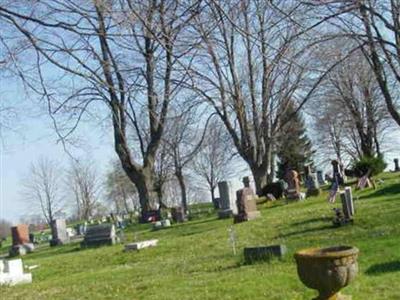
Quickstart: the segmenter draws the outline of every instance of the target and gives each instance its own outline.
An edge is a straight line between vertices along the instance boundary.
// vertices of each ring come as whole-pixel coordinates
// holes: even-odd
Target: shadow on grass
[[[275,238],[285,238],[293,236],[298,235],[315,232],[322,231],[330,231],[334,229],[336,229],[331,225],[326,225],[318,227],[307,229],[302,230],[288,233],[286,234],[279,235]]]
[[[369,275],[379,275],[383,273],[396,272],[400,272],[400,261],[391,261],[393,262],[389,262],[378,264],[376,264],[367,269],[365,273]]]
[[[400,184],[392,184],[367,195],[362,196],[358,199],[365,199],[378,197],[386,195],[392,195],[399,194],[400,196]]]
[[[314,218],[305,220],[303,221],[292,223],[293,226],[297,226],[304,225],[317,222],[327,222],[332,220],[332,218],[328,217],[317,217],[319,218]]]

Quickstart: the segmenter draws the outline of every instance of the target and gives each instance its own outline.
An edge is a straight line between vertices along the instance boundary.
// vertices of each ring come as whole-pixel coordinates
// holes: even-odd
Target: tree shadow
[[[304,225],[317,222],[325,222],[330,221],[333,219],[329,217],[317,217],[319,218],[314,218],[305,220],[303,221],[292,223],[293,226],[297,226]]]
[[[359,197],[360,201],[361,199],[365,199],[379,197],[387,195],[391,195],[400,194],[400,184],[392,184],[376,191],[370,194]]]
[[[389,262],[378,264],[372,265],[371,267],[367,269],[365,273],[369,275],[378,275],[383,273],[396,272],[400,272],[400,261],[391,261],[393,262]]]
[[[326,230],[331,230],[336,229],[331,225],[325,225],[319,227],[307,229],[299,231],[292,232],[285,234],[279,235],[276,237],[274,238],[285,238],[297,235],[301,235],[302,234],[316,232]]]

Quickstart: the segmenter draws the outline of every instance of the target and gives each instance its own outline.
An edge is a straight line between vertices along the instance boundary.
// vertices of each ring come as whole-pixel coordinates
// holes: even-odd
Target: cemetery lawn
[[[305,287],[298,278],[293,253],[299,249],[318,246],[351,245],[360,248],[359,265],[360,270],[356,280],[342,292],[353,295],[353,299],[400,299],[400,175],[386,173],[379,177],[385,181],[376,190],[370,189],[354,193],[356,211],[355,224],[339,228],[332,228],[333,207],[339,207],[339,203],[332,205],[326,202],[327,189],[320,197],[309,198],[305,201],[286,205],[280,201],[259,205],[262,217],[256,220],[235,225],[238,254],[234,256],[228,238],[228,230],[232,223],[232,219],[218,220],[214,214],[160,231],[151,231],[148,224],[132,226],[124,233],[127,241],[159,238],[159,246],[137,252],[123,252],[123,245],[81,250],[78,243],[56,248],[43,247],[23,258],[25,264],[39,267],[30,271],[33,275],[33,284],[0,288],[1,299],[179,299],[312,299],[317,293]],[[245,265],[243,257],[243,247],[248,246],[266,245],[285,244],[288,249],[287,255],[281,260]],[[8,250],[4,246],[0,253]]]

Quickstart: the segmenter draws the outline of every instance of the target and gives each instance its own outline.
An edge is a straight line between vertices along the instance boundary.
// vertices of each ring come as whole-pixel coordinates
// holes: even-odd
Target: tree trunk
[[[212,202],[215,209],[219,209],[219,204],[216,198],[215,197],[215,188],[216,188],[215,186],[211,186],[210,189]]]
[[[259,196],[261,193],[261,191],[264,186],[268,183],[268,175],[265,169],[261,167],[253,167],[255,168],[251,168],[253,177],[255,182],[256,190],[256,192]]]
[[[181,190],[181,200],[182,206],[184,210],[185,214],[186,214],[188,210],[187,201],[187,196],[186,187],[183,174],[182,172],[183,171],[178,169],[175,174],[178,180],[179,185]]]
[[[154,184],[153,177],[149,169],[144,169],[140,174],[136,174],[135,179],[133,181],[136,187],[138,192],[141,211],[142,216],[149,210],[155,209],[155,205],[157,198],[157,194],[154,188]]]

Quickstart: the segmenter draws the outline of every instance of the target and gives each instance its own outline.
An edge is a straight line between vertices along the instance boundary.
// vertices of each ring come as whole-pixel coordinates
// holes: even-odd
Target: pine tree
[[[300,112],[294,114],[296,109],[294,104],[292,101],[286,110],[285,114],[289,119],[283,119],[284,125],[281,130],[278,140],[277,156],[278,160],[278,164],[277,177],[280,179],[284,179],[285,175],[288,170],[295,170],[300,173],[305,165],[312,163],[312,157],[314,153],[312,149],[312,144],[306,133],[305,122]]]

